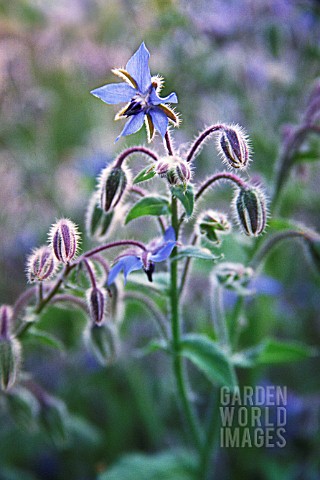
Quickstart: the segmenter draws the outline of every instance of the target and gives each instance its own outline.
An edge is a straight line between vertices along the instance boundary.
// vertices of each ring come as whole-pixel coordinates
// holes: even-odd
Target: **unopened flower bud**
[[[96,358],[100,364],[104,366],[109,365],[115,360],[117,353],[117,336],[113,326],[109,324],[106,324],[100,327],[94,324],[90,329],[87,329],[85,333],[85,338],[87,347],[93,354]]]
[[[73,222],[68,219],[60,219],[57,223],[52,226],[49,234],[50,244],[53,250],[54,254],[58,261],[66,264],[70,262],[76,255],[79,244],[80,236],[77,227]]]
[[[105,315],[106,296],[106,292],[104,288],[98,287],[93,287],[87,291],[87,301],[92,322],[97,325],[101,325],[103,323]]]
[[[189,163],[178,156],[176,155],[162,158],[157,164],[156,173],[161,177],[166,179],[170,185],[187,185],[191,179],[192,175],[192,171]]]
[[[248,138],[242,127],[235,125],[230,126],[226,126],[221,132],[218,138],[217,146],[221,157],[224,162],[231,167],[238,169],[242,169],[246,168],[250,160],[250,147],[249,143]]]
[[[265,228],[267,214],[265,197],[261,190],[256,187],[244,189],[242,187],[237,195],[236,195],[234,203],[236,210],[239,223],[244,233],[250,236],[257,236],[261,234]]]
[[[201,216],[198,222],[199,230],[200,230],[200,234],[205,235],[208,240],[216,243],[220,243],[220,238],[219,240],[218,231],[220,234],[229,233],[231,229],[231,226],[226,215],[220,212],[215,211],[211,210],[208,210]]]
[[[26,269],[28,280],[29,282],[40,281],[44,281],[50,279],[56,272],[57,264],[50,247],[45,245],[36,249],[28,256],[27,261],[27,265]]]
[[[233,290],[240,294],[247,294],[252,292],[247,289],[248,284],[253,277],[254,272],[251,267],[246,267],[239,263],[235,263],[225,262],[220,264],[215,268],[214,272],[217,279],[220,284],[225,288]]]
[[[7,305],[1,305],[0,310],[0,339],[8,339],[10,336],[10,332],[13,315],[13,310],[11,306]]]
[[[87,234],[89,238],[101,241],[105,240],[110,232],[110,228],[113,222],[114,213],[113,209],[106,213],[101,209],[99,202],[99,192],[95,192],[95,193],[90,200],[86,214],[86,226]]]
[[[0,375],[1,387],[3,390],[7,390],[11,388],[14,384],[16,380],[18,374],[21,361],[21,347],[19,341],[11,336],[7,338],[0,337]]]
[[[99,184],[100,200],[101,204],[101,208],[104,212],[108,212],[116,207],[120,201],[126,189],[128,182],[128,174],[122,167],[113,165],[107,167],[102,171]]]

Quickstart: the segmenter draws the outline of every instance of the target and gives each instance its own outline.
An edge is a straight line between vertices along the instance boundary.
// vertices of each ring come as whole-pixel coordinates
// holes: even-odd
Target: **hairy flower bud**
[[[100,196],[101,208],[104,212],[108,212],[116,207],[120,201],[126,189],[128,182],[128,173],[124,170],[122,166],[111,165],[105,168],[102,172],[100,177],[99,188]]]
[[[4,338],[0,335],[0,375],[1,387],[3,390],[7,390],[11,388],[14,384],[16,380],[20,365],[21,361],[21,347],[19,341],[11,336]]]
[[[28,256],[26,269],[28,281],[30,282],[39,281],[44,281],[49,279],[56,273],[57,265],[51,249],[50,247],[45,245],[40,247],[36,249]]]
[[[94,324],[99,325],[103,324],[105,314],[106,296],[106,292],[104,288],[98,287],[93,287],[87,291],[87,301],[91,319]]]
[[[52,249],[57,260],[61,262],[66,264],[70,262],[76,255],[79,244],[80,236],[77,227],[73,222],[68,219],[63,218],[58,221],[51,228],[49,235],[50,245]]]
[[[110,232],[110,229],[112,225],[114,216],[114,211],[112,210],[106,213],[101,209],[99,202],[99,192],[95,192],[91,198],[87,209],[86,216],[86,229],[88,237],[95,240],[100,241],[105,240]]]
[[[226,215],[220,212],[209,210],[202,215],[198,221],[199,231],[200,229],[200,234],[205,235],[208,240],[215,243],[220,243],[220,238],[219,240],[218,231],[220,234],[229,233],[231,229],[231,226]]]
[[[221,132],[218,138],[217,147],[221,156],[223,161],[228,165],[233,168],[240,169],[245,169],[250,161],[250,147],[249,143],[248,138],[243,128],[238,125],[232,125],[230,126],[225,126],[225,128],[221,130]]]
[[[256,187],[246,188],[248,189],[241,188],[239,192],[235,197],[234,203],[239,223],[244,233],[250,236],[257,236],[261,234],[265,228],[267,214],[265,197],[261,190]]]
[[[174,155],[175,156],[168,156],[161,159],[157,164],[156,169],[156,173],[161,177],[166,179],[170,185],[187,185],[192,177],[192,171],[189,163],[178,156]]]
[[[11,306],[7,305],[1,305],[0,310],[0,338],[3,339],[8,339],[10,335],[11,321],[12,323],[13,314],[13,310]]]

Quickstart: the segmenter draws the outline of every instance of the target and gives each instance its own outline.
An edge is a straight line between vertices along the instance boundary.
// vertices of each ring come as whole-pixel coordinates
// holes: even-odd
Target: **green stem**
[[[178,278],[178,265],[176,260],[171,260],[170,274],[171,286],[170,293],[171,315],[172,341],[173,351],[173,368],[176,380],[178,392],[184,415],[188,423],[189,428],[193,441],[199,449],[201,446],[201,439],[196,417],[188,397],[188,388],[187,388],[183,362],[180,353],[180,343],[181,329],[179,313],[179,301]],[[178,238],[179,231],[178,218],[178,212],[177,199],[172,196],[171,210],[172,214],[172,226],[176,233],[176,238]],[[177,256],[177,247],[175,247],[172,253],[172,257]]]
[[[208,428],[206,434],[206,442],[200,456],[199,469],[199,479],[204,480],[208,479],[208,474],[210,465],[210,461],[213,456],[217,451],[216,449],[219,432],[220,423],[219,422],[219,406],[218,395],[216,394],[213,399],[213,402],[211,407],[210,418],[208,418]]]

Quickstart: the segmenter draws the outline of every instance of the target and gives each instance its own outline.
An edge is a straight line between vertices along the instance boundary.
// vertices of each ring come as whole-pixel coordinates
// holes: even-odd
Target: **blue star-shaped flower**
[[[127,101],[127,105],[118,112],[115,119],[129,118],[121,134],[117,137],[116,142],[120,137],[135,133],[140,130],[145,120],[149,143],[153,138],[156,130],[164,137],[168,127],[169,119],[175,126],[179,126],[179,119],[176,113],[166,104],[178,102],[176,94],[172,93],[166,97],[162,98],[158,95],[163,85],[163,79],[160,77],[151,77],[149,66],[149,52],[143,42],[138,50],[129,60],[125,69],[120,68],[111,70],[113,73],[122,79],[125,83],[119,83],[109,84],[96,89],[90,92],[95,96],[99,98],[108,104],[115,104]]]
[[[175,233],[173,227],[169,227],[166,231],[163,238],[159,243],[159,240],[151,242],[146,251],[140,252],[131,251],[126,254],[120,256],[115,264],[111,269],[108,276],[108,286],[110,286],[115,280],[119,273],[123,270],[124,273],[125,283],[129,274],[130,273],[137,270],[143,269],[147,275],[150,282],[152,282],[152,275],[154,271],[154,264],[166,260],[171,255],[172,251],[176,244]]]

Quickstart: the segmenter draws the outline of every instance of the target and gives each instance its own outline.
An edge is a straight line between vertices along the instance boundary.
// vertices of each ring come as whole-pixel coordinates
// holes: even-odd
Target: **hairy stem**
[[[307,239],[308,236],[306,232],[300,231],[291,230],[287,230],[275,234],[270,237],[266,240],[262,246],[255,254],[251,260],[250,265],[253,269],[257,269],[259,266],[274,247],[275,247],[281,242],[288,239],[295,238],[303,238]]]
[[[97,247],[87,252],[83,255],[83,257],[88,258],[102,251],[120,246],[135,246],[142,249],[144,251],[146,251],[146,248],[144,244],[138,241],[130,240],[121,240],[113,242],[112,242],[108,244]]]
[[[133,154],[136,153],[141,153],[146,155],[150,157],[152,160],[157,161],[159,159],[157,154],[151,150],[145,147],[139,146],[134,146],[136,147],[132,147],[125,150],[116,158],[115,163],[115,167],[121,167],[123,162],[128,156]]]
[[[195,196],[195,200],[197,201],[206,190],[208,188],[214,183],[223,180],[229,181],[233,183],[239,187],[240,188],[248,188],[248,186],[246,182],[235,174],[227,172],[222,172],[216,174],[212,176],[203,183],[198,190]]]
[[[195,141],[191,147],[189,153],[188,151],[187,158],[186,157],[187,162],[191,162],[197,153],[203,143],[207,138],[209,136],[214,133],[223,129],[225,127],[221,124],[216,124],[218,125],[213,125],[204,130],[198,137]]]
[[[152,313],[157,325],[160,332],[165,339],[168,340],[169,336],[167,328],[167,323],[166,319],[159,309],[156,303],[149,298],[142,294],[138,292],[129,292],[124,295],[124,299],[140,302],[139,303]]]

